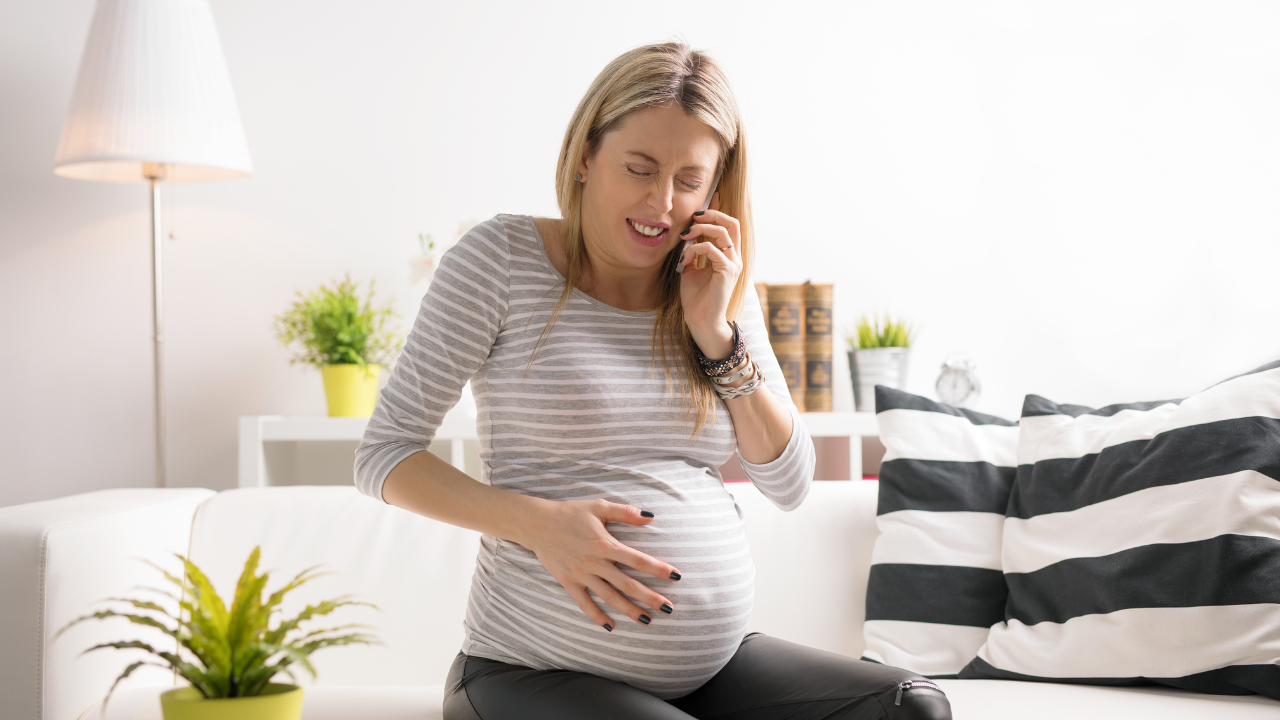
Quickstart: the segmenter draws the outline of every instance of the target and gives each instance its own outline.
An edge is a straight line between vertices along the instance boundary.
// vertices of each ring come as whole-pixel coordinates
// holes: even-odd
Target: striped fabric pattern
[[[1221,383],[1187,399],[1110,406],[1098,409],[1056,403],[1029,395],[1024,404],[1018,471],[1005,522],[1003,562],[1010,593],[1006,621],[996,627],[962,677],[1033,679],[1125,685],[1154,683],[1218,694],[1258,693],[1280,699],[1280,452],[1280,365],[1280,361]]]
[[[864,658],[906,669],[931,677],[953,677],[970,661],[986,639],[990,627],[1002,621],[1006,595],[1000,552],[1004,514],[1015,472],[1018,426],[1009,420],[946,405],[898,390],[876,386],[876,406],[880,437],[887,450],[881,467],[877,522],[880,533],[874,546],[867,595]]]
[[[475,227],[443,257],[401,356],[383,390],[356,457],[355,483],[362,492],[380,500],[386,474],[401,460],[428,447],[445,413],[455,404],[469,379],[477,402],[483,482],[515,492],[555,500],[602,498],[652,511],[657,519],[643,527],[609,522],[608,530],[625,544],[675,565],[684,575],[678,583],[622,569],[673,600],[674,614],[651,612],[652,624],[645,627],[598,601],[615,626],[611,634],[588,619],[530,550],[497,537],[483,536],[466,617],[463,653],[534,668],[584,671],[631,684],[666,699],[682,696],[702,685],[730,660],[742,639],[752,607],[754,570],[740,515],[717,470],[738,448],[727,409],[719,402],[714,419],[696,438],[677,385],[673,386],[652,353],[653,312],[619,311],[576,290],[531,363],[531,356],[561,293],[563,279],[548,260],[534,222],[529,216],[500,215]],[[765,374],[767,389],[793,413],[794,432],[782,456],[768,464],[741,463],[752,482],[782,510],[794,509],[804,500],[812,479],[815,452],[770,349],[762,312],[752,293],[740,320],[748,349]]]

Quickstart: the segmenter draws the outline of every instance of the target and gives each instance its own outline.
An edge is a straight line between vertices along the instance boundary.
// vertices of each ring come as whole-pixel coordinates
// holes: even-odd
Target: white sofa
[[[175,683],[173,673],[150,667],[121,683],[103,716],[99,701],[135,651],[100,650],[82,656],[81,651],[99,642],[147,637],[142,628],[117,619],[81,624],[55,641],[52,634],[70,619],[100,606],[94,602],[108,596],[139,595],[136,585],[164,586],[158,572],[134,558],[144,557],[179,573],[175,552],[187,554],[210,575],[221,593],[228,595],[253,546],[262,545],[262,567],[273,571],[269,591],[305,567],[320,564],[335,572],[297,590],[284,610],[292,615],[305,603],[351,593],[382,608],[344,608],[320,622],[366,622],[374,625],[385,645],[327,648],[313,656],[320,676],[314,681],[304,673],[306,719],[417,720],[440,717],[441,685],[461,642],[461,626],[478,535],[372,501],[348,487],[296,486],[231,490],[218,493],[200,489],[142,489],[110,490],[0,509],[0,714],[7,720],[160,719],[158,694]],[[791,513],[780,512],[747,483],[728,485],[745,516],[758,574],[752,629],[853,657],[861,655],[865,588],[873,540],[877,482],[819,481],[802,507]],[[957,720],[1072,719],[1280,718],[1280,703],[1266,698],[1206,696],[1165,688],[1108,688],[1019,682],[942,680]]]

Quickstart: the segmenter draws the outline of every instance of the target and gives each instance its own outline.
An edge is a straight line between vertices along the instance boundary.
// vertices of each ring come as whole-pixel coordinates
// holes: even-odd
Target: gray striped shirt
[[[738,448],[728,409],[717,401],[715,417],[698,436],[691,437],[692,419],[652,351],[653,312],[622,311],[575,290],[531,365],[530,357],[563,288],[563,278],[551,264],[531,216],[500,215],[475,227],[444,255],[401,354],[383,391],[356,455],[355,482],[361,492],[381,500],[384,477],[403,459],[428,447],[446,412],[458,401],[464,384],[470,379],[477,404],[482,481],[495,487],[553,500],[601,498],[655,512],[656,520],[644,527],[608,522],[607,529],[624,544],[676,566],[684,576],[676,583],[625,568],[621,569],[673,600],[675,614],[653,613],[652,625],[641,626],[593,597],[614,622],[609,634],[587,617],[531,551],[515,543],[487,535],[482,538],[465,621],[464,653],[534,668],[582,671],[631,684],[664,699],[683,696],[702,685],[728,662],[743,637],[752,606],[754,570],[740,515],[717,470]],[[781,457],[767,464],[742,463],[751,481],[783,511],[797,507],[807,494],[815,459],[814,445],[796,411],[771,348],[755,293],[748,293],[740,323],[750,352],[764,373],[768,390],[794,414],[793,433]]]

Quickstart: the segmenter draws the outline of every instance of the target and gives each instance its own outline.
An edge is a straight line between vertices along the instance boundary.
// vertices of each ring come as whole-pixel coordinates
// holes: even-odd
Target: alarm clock
[[[938,397],[943,403],[959,407],[966,407],[976,402],[981,390],[981,385],[975,371],[976,365],[973,361],[961,355],[952,355],[943,363],[941,372],[935,386]]]

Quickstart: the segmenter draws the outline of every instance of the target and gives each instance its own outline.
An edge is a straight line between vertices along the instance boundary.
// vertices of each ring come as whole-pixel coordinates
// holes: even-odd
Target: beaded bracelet
[[[729,356],[721,360],[711,360],[705,357],[700,349],[697,351],[698,361],[705,374],[712,377],[719,377],[727,374],[742,363],[746,355],[746,349],[745,340],[736,321],[728,321],[734,330],[733,341],[733,350]]]
[[[749,379],[753,372],[753,363],[748,353],[740,370],[730,375],[710,378],[715,385],[728,385],[744,378]]]

